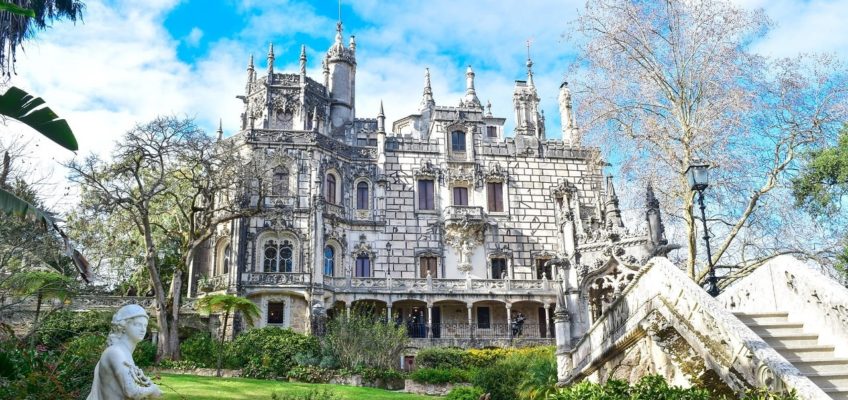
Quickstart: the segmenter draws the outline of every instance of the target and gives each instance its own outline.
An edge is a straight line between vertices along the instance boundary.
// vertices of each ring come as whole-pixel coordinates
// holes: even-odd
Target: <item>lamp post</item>
[[[391,274],[391,262],[392,250],[392,246],[391,242],[387,242],[386,244],[387,256],[387,275],[390,276]]]
[[[685,173],[687,177],[690,189],[698,192],[698,201],[701,212],[703,227],[703,237],[706,246],[707,260],[709,271],[706,290],[711,296],[716,297],[719,293],[715,271],[712,261],[711,251],[705,214],[704,195],[704,191],[709,185],[709,172],[708,174],[709,165],[701,161],[693,161],[689,166]]]

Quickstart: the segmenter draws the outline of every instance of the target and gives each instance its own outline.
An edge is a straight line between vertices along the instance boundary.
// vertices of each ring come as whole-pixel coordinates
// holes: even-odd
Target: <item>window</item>
[[[278,167],[273,170],[273,176],[272,183],[271,194],[275,196],[281,196],[285,195],[287,190],[288,172],[285,168]]]
[[[493,126],[487,126],[486,129],[487,133],[487,137],[492,138],[496,138],[498,137],[497,132],[497,127]]]
[[[356,260],[355,277],[371,277],[370,264],[370,259],[368,255],[362,254],[357,257]]]
[[[477,329],[488,329],[491,327],[490,308],[488,307],[477,307]]]
[[[222,274],[226,274],[229,272],[229,268],[231,261],[231,248],[230,244],[227,244],[225,248],[223,253],[222,268]]]
[[[356,201],[356,208],[361,210],[368,209],[368,194],[369,190],[368,183],[364,182],[360,182],[357,184]]]
[[[487,182],[488,209],[491,212],[503,212],[503,183],[499,182]]]
[[[553,276],[552,273],[552,266],[548,262],[551,260],[547,259],[537,259],[536,272],[536,278],[541,280],[544,276],[549,280],[551,280]]]
[[[451,145],[452,151],[457,152],[466,152],[466,136],[465,132],[459,131],[453,131],[451,134]]]
[[[335,252],[333,246],[326,246],[324,252],[324,275],[330,276],[334,276],[334,270]]]
[[[267,324],[284,324],[284,302],[268,302],[267,307]]]
[[[284,240],[280,245],[276,240],[269,240],[265,242],[264,249],[264,263],[263,268],[264,272],[292,272],[293,262],[293,246],[288,240]]]
[[[435,210],[434,201],[434,181],[428,179],[418,180],[418,208],[422,210]]]
[[[425,278],[429,275],[433,278],[438,278],[437,267],[437,257],[429,256],[425,257],[420,257],[420,274],[421,278]]]
[[[491,279],[501,279],[505,278],[508,274],[506,259],[504,258],[492,258],[491,261],[491,266],[492,270]]]
[[[460,206],[468,206],[468,188],[464,187],[453,187],[453,205]]]
[[[335,175],[329,173],[326,178],[326,196],[327,202],[333,204],[337,204],[336,192],[336,188],[337,184]]]

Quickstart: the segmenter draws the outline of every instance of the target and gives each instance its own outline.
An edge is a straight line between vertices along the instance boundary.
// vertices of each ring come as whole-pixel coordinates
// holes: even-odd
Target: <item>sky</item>
[[[242,104],[235,96],[243,94],[248,57],[253,53],[259,73],[264,74],[269,43],[275,44],[275,71],[296,72],[301,44],[307,47],[308,75],[321,82],[320,61],[332,42],[340,14],[347,44],[348,36],[356,35],[357,51],[356,93],[357,117],[375,117],[382,99],[388,123],[415,112],[422,95],[424,67],[429,67],[436,104],[455,105],[464,92],[466,66],[471,65],[476,73],[476,91],[482,102],[491,101],[494,115],[508,118],[507,129],[512,128],[512,95],[514,80],[525,79],[529,40],[535,82],[547,120],[548,137],[559,138],[558,88],[575,56],[575,40],[571,25],[584,1],[560,0],[489,1],[413,0],[396,1],[342,0],[301,1],[293,0],[87,0],[83,23],[58,22],[26,43],[17,58],[17,73],[11,83],[44,98],[57,114],[68,120],[80,143],[78,157],[94,153],[106,156],[117,138],[137,123],[168,114],[193,118],[200,127],[212,133],[221,121],[225,137],[236,133]],[[764,8],[775,23],[774,29],[754,46],[754,50],[773,57],[792,56],[801,52],[828,52],[848,61],[848,1],[806,0],[736,0],[744,8]],[[38,137],[33,142],[32,169],[52,172],[46,192],[51,196],[48,206],[63,208],[72,204],[64,171],[58,164],[76,155]],[[22,135],[25,129],[13,123],[0,129]]]

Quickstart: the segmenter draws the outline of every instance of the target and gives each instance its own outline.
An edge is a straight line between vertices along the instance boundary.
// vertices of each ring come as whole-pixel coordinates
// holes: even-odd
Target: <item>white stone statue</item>
[[[86,400],[136,400],[162,397],[161,390],[135,365],[132,355],[137,344],[145,337],[148,321],[148,315],[140,305],[132,304],[121,308],[113,315],[111,331],[107,340],[107,346],[94,370],[94,378],[91,391]]]

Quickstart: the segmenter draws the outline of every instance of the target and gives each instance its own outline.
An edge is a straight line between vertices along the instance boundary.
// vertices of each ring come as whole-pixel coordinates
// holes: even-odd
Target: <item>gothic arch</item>
[[[297,234],[292,231],[281,231],[265,230],[257,236],[255,243],[256,260],[255,267],[255,272],[303,272],[302,263],[302,242]]]

